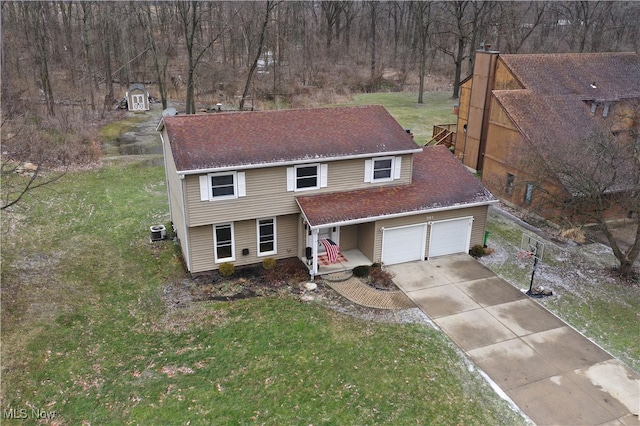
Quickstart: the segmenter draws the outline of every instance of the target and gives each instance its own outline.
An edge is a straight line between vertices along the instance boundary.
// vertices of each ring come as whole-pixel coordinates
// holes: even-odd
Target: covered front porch
[[[338,272],[349,271],[358,266],[367,265],[371,265],[373,262],[358,249],[349,249],[345,250],[340,250],[338,255],[336,261],[332,263],[329,261],[327,253],[319,254],[317,260],[317,272],[314,274],[313,271],[314,263],[312,258],[311,260],[303,259],[309,270],[311,275],[319,275],[320,276]]]

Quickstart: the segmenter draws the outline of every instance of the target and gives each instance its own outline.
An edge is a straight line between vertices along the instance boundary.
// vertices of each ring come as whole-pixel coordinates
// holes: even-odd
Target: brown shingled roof
[[[259,164],[272,164],[296,161],[312,161],[322,159],[391,153],[414,152],[420,148],[383,106],[359,106],[355,107],[323,108],[250,112],[240,112],[164,117],[162,124],[166,129],[177,170],[182,171],[237,167]]]
[[[576,53],[554,54],[511,54],[501,55],[500,58],[525,87],[541,95],[576,95],[583,99],[613,100],[621,98],[631,98],[640,97],[640,56],[632,52],[621,53]],[[595,83],[596,88],[591,87],[591,83]]]
[[[550,141],[557,140],[558,143],[564,143],[568,140],[581,140],[596,129],[596,123],[588,105],[580,99],[573,96],[541,96],[529,90],[522,90],[514,90],[494,91],[493,94],[524,137],[533,142],[545,140]]]
[[[488,204],[496,201],[495,197],[457,160],[445,146],[423,147],[423,152],[414,154],[413,171],[413,179],[411,184],[380,187],[342,192],[295,197],[306,219],[312,227],[324,225],[363,221],[405,214],[413,214],[435,210],[467,206],[471,204]]]

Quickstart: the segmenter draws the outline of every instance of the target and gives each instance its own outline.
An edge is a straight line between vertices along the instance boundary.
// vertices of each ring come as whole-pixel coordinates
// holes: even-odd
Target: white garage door
[[[383,236],[382,261],[385,265],[389,265],[417,260],[423,260],[425,251],[426,241],[426,224],[415,225],[384,229]]]
[[[469,250],[469,246],[472,226],[472,217],[456,219],[435,222],[431,224],[431,228],[429,248],[429,257],[440,256],[450,254],[466,252]]]

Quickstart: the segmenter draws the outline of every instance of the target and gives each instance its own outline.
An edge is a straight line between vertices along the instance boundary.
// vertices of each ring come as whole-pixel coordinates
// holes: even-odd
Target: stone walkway
[[[349,300],[360,305],[367,307],[381,309],[400,309],[415,308],[416,306],[405,293],[399,290],[391,291],[377,290],[365,284],[357,278],[353,277],[342,281],[337,281],[325,280],[326,284],[332,288],[338,293]]]

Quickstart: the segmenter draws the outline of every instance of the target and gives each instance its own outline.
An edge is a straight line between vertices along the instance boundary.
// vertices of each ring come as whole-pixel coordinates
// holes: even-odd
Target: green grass
[[[126,119],[112,122],[101,127],[98,133],[101,140],[106,143],[116,140],[121,134],[134,129],[136,124],[147,119],[146,114],[129,114]]]
[[[424,104],[417,103],[418,94],[411,92],[389,92],[387,93],[375,93],[355,95],[349,105],[368,105],[372,104],[383,105],[400,124],[404,129],[410,129],[414,135],[414,139],[419,145],[423,145],[433,136],[433,125],[440,124],[453,124],[457,123],[457,117],[453,112],[453,105],[459,101],[451,98],[450,92],[428,92],[424,94]]]
[[[523,420],[506,405],[475,372],[470,372],[459,353],[444,335],[424,325],[372,323],[337,313],[318,303],[302,303],[290,293],[233,302],[192,302],[179,309],[168,306],[162,294],[167,287],[180,288],[185,280],[173,242],[149,242],[149,225],[168,222],[168,209],[163,169],[147,159],[114,160],[99,170],[68,173],[62,180],[29,195],[13,212],[2,214],[2,410],[36,408],[56,412],[56,419],[65,424],[269,424],[522,424]],[[36,424],[36,419],[29,418],[19,424]],[[3,425],[19,421],[4,419]]]

